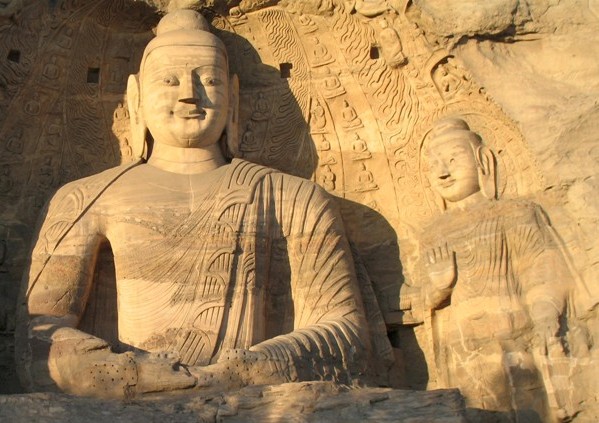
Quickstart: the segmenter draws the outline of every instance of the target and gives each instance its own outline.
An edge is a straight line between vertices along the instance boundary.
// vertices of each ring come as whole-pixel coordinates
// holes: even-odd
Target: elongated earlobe
[[[131,138],[131,145],[133,156],[137,158],[147,159],[147,150],[146,137],[147,127],[143,118],[143,114],[141,108],[140,89],[138,75],[130,75],[128,79],[127,90],[127,102],[130,116]]]
[[[497,199],[498,192],[497,191],[497,183],[496,160],[495,155],[492,150],[484,146],[477,147],[476,154],[475,154],[478,166],[478,172],[480,188],[483,195],[489,199]]]
[[[233,74],[230,79],[229,94],[229,104],[228,117],[226,129],[226,148],[227,150],[226,155],[231,158],[238,157],[239,153],[239,81],[237,75]]]

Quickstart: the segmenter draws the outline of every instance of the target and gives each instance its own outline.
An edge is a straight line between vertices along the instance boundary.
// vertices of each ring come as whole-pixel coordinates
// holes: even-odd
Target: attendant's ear
[[[230,77],[229,90],[229,101],[228,118],[226,128],[226,155],[231,158],[238,157],[239,153],[239,80],[236,74],[234,74]]]
[[[147,159],[147,150],[146,137],[147,127],[144,120],[141,106],[140,89],[139,79],[137,75],[130,75],[128,79],[127,90],[127,102],[130,116],[131,138],[131,145],[133,156],[137,158]]]
[[[476,150],[475,154],[478,166],[478,172],[480,188],[483,195],[489,199],[497,199],[497,182],[496,161],[496,157],[492,150],[481,144]]]

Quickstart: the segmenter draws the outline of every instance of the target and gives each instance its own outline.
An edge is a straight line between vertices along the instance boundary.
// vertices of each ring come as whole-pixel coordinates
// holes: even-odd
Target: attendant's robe
[[[550,304],[559,314],[564,314],[571,276],[542,209],[534,203],[523,201],[488,201],[463,210],[448,211],[435,220],[424,232],[421,245],[421,254],[446,244],[455,254],[457,277],[455,284],[433,304],[432,332],[439,387],[459,387],[468,400],[468,406],[490,410],[515,410],[522,419],[535,413],[542,417],[546,409],[547,388],[552,390],[551,381],[543,377],[545,363],[539,363],[533,356],[535,323],[531,316],[532,306],[541,303]]]

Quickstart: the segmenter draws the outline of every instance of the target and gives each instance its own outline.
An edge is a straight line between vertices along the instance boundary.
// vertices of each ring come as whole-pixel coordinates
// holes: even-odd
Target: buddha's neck
[[[483,195],[481,191],[479,191],[462,200],[456,202],[452,202],[446,201],[446,206],[448,210],[463,210],[471,207],[476,204],[487,201],[489,200]]]
[[[154,143],[151,154],[151,156],[148,160],[148,164],[160,169],[170,172],[182,174],[198,174],[208,172],[226,164],[225,160],[218,144],[214,144],[210,146],[202,148],[186,148],[176,147],[158,143]]]

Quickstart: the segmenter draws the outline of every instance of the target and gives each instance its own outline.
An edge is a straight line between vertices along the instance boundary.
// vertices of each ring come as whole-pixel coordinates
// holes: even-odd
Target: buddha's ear
[[[229,104],[228,117],[226,129],[226,143],[227,155],[231,157],[231,158],[238,157],[239,151],[239,80],[236,74],[234,74],[230,77],[229,88]]]
[[[143,118],[143,115],[141,107],[140,88],[139,79],[137,75],[130,75],[128,79],[127,90],[127,103],[130,116],[131,138],[131,145],[133,156],[136,158],[140,158],[147,159],[147,154],[146,135],[147,127]]]
[[[478,166],[479,182],[481,191],[484,196],[489,199],[497,199],[497,182],[496,161],[496,157],[492,150],[481,144],[476,150],[475,154]]]

